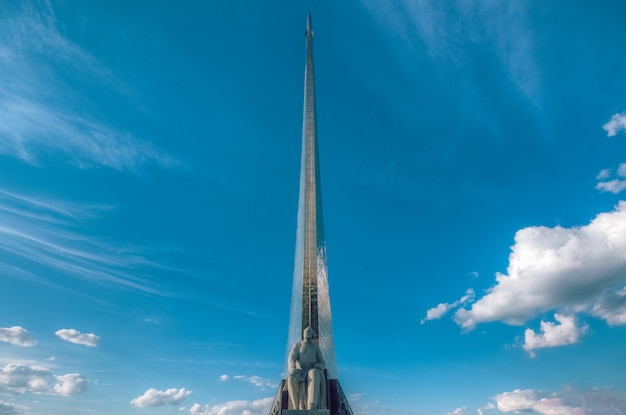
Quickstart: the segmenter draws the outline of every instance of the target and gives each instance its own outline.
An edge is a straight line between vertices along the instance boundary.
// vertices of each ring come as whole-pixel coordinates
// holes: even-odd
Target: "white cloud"
[[[621,113],[617,113],[612,116],[611,120],[604,124],[602,128],[607,132],[607,136],[610,137],[615,136],[617,133],[626,131],[626,111]]]
[[[428,310],[425,318],[420,321],[423,325],[425,321],[440,319],[453,307],[452,304],[446,303],[440,303],[435,307]]]
[[[463,305],[470,302],[474,299],[475,294],[473,289],[469,288],[466,292],[465,295],[458,300],[452,303],[440,303],[435,307],[428,310],[427,311],[426,317],[421,320],[421,324],[424,324],[426,321],[439,319],[443,317],[448,311],[452,309]]]
[[[12,326],[14,327],[0,328],[0,341],[12,344],[21,347],[32,347],[36,345],[36,342],[32,336],[25,329],[20,326]]]
[[[87,386],[87,382],[85,378],[78,374],[71,374],[56,376],[48,369],[40,366],[33,366],[17,363],[10,363],[0,370],[0,392],[11,394],[23,394],[27,393],[59,395],[60,396],[73,396],[81,393],[85,391]]]
[[[67,375],[57,376],[56,381],[54,388],[55,393],[61,396],[73,396],[79,394],[83,392],[87,389],[87,383],[86,379],[78,374],[65,374]]]
[[[135,406],[140,407],[152,407],[168,405],[177,405],[183,402],[192,392],[184,388],[172,388],[165,390],[158,390],[154,388],[150,388],[142,395],[132,400],[130,403]]]
[[[543,393],[533,390],[518,390],[507,392],[498,395],[493,398],[496,402],[496,406],[499,411],[507,413],[510,412],[527,412],[534,411],[542,415],[588,415],[587,411],[581,407],[567,405],[562,399],[554,397],[550,398],[545,396]]]
[[[534,349],[555,347],[577,343],[581,340],[582,335],[587,331],[588,326],[584,325],[581,327],[576,326],[575,316],[566,316],[559,314],[555,314],[555,319],[559,324],[542,321],[540,325],[542,334],[538,334],[533,330],[529,328],[525,330],[525,342],[522,348],[534,356]]]
[[[77,344],[83,345],[91,347],[95,347],[99,344],[100,338],[96,335],[92,333],[86,334],[81,333],[74,329],[61,329],[55,332],[55,334],[62,339],[72,343]]]
[[[223,382],[223,381],[227,381],[229,378],[229,376],[225,374],[224,374],[219,377],[219,380]]]
[[[596,189],[605,192],[609,192],[617,194],[623,191],[626,187],[626,180],[613,179],[613,180],[603,182],[599,182],[596,186]]]
[[[190,414],[195,415],[266,415],[269,411],[274,399],[274,398],[269,397],[263,399],[252,401],[232,401],[212,406],[206,405],[202,406],[196,402],[190,409]]]
[[[616,174],[617,178],[611,180],[607,180],[612,176],[613,169],[604,169],[595,177],[600,182],[596,185],[596,189],[605,192],[609,192],[617,194],[626,189],[626,180],[621,180],[626,177],[626,163],[623,163],[618,166]]]
[[[460,309],[455,314],[455,321],[465,329],[471,329],[478,323],[493,321],[503,321],[517,326],[545,311],[573,309],[577,311],[586,311],[605,320],[610,324],[626,324],[626,297],[622,289],[626,282],[626,202],[621,200],[614,211],[599,214],[586,226],[564,228],[559,226],[551,228],[541,226],[524,228],[517,232],[507,268],[508,275],[497,273],[496,285],[468,309]]]

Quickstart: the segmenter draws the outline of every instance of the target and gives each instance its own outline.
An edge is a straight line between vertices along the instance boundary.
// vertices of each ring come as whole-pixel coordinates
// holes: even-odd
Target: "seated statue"
[[[289,408],[297,410],[326,409],[326,379],[324,373],[325,367],[323,357],[320,349],[312,340],[315,334],[313,328],[307,327],[303,333],[303,340],[295,344],[289,353],[288,362],[289,376],[287,380],[288,393],[289,397]]]

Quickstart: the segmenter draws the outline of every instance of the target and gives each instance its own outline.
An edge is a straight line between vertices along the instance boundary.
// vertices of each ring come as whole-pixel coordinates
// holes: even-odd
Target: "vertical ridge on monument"
[[[276,397],[270,411],[270,415],[293,415],[297,414],[324,415],[353,415],[352,411],[339,383],[335,355],[326,258],[326,249],[324,236],[317,137],[313,51],[313,32],[311,16],[309,12],[307,19],[305,35],[306,41],[306,60],[305,69],[301,166],[296,245],[294,264],[293,288],[288,339],[289,360],[286,372],[289,378],[281,381]],[[310,340],[311,348],[321,351],[323,359],[320,365],[316,364],[314,368],[324,371],[323,381],[322,404],[311,404],[313,391],[307,387],[311,382],[311,374],[315,369],[304,367],[302,362],[295,363],[294,350],[300,357],[306,352],[307,328],[318,335]],[[294,380],[294,363],[300,372],[310,372],[308,377],[304,373],[301,381],[303,394],[308,396],[308,407],[295,407],[290,398],[287,385]]]

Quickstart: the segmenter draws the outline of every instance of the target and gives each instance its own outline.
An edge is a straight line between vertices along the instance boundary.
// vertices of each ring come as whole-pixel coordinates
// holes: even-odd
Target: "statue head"
[[[303,339],[308,340],[312,340],[315,335],[315,331],[309,326],[305,328],[303,332]]]

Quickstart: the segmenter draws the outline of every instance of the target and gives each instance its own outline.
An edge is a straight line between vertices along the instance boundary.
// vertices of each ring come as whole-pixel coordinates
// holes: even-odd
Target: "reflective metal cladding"
[[[306,56],[304,90],[301,171],[295,261],[288,344],[288,348],[301,339],[303,329],[310,325],[318,335],[318,343],[325,359],[329,379],[337,379],[337,370],[333,338],[332,323],[327,274],[326,249],[324,237],[317,135],[313,49],[313,38],[314,34],[310,14],[307,19],[306,33]]]

